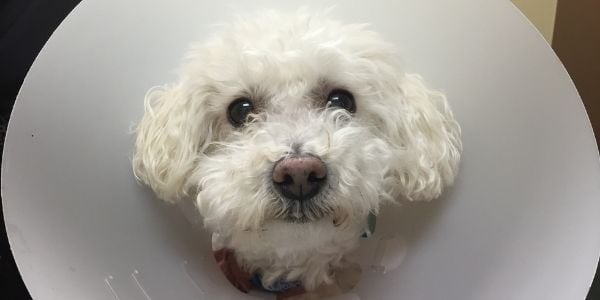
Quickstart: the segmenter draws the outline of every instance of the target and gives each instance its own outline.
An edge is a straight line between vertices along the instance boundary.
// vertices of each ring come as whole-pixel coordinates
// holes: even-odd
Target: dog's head
[[[153,89],[146,97],[146,112],[137,129],[137,140],[133,162],[135,174],[165,200],[172,201],[193,195],[208,227],[221,231],[255,230],[271,220],[305,223],[327,218],[338,223],[347,220],[364,220],[368,212],[377,212],[382,201],[403,198],[413,200],[436,198],[455,177],[461,149],[460,132],[443,94],[428,89],[418,76],[405,74],[401,71],[394,48],[363,25],[344,25],[319,15],[299,14],[284,15],[271,12],[239,20],[203,44],[192,49],[182,70],[182,77],[177,84]]]

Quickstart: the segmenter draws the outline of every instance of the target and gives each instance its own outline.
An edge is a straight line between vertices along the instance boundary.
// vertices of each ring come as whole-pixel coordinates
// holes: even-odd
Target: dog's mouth
[[[317,221],[325,217],[328,217],[332,215],[333,210],[319,201],[301,201],[289,200],[285,199],[284,202],[283,208],[278,216],[282,219],[289,222],[298,223],[305,223]]]
[[[349,215],[341,210],[329,209],[324,209],[321,213],[316,214],[312,212],[308,214],[302,212],[298,213],[292,213],[288,212],[281,218],[284,220],[291,223],[295,223],[302,224],[320,221],[321,219],[326,218],[330,218],[334,226],[339,226],[345,222]]]
[[[305,215],[298,216],[286,215],[284,219],[285,220],[291,223],[308,223],[317,220],[314,220],[310,218]]]
[[[293,211],[288,210],[283,214],[283,219],[289,222],[298,223],[307,223],[317,221],[328,215],[326,212],[317,211],[311,210],[291,210]]]

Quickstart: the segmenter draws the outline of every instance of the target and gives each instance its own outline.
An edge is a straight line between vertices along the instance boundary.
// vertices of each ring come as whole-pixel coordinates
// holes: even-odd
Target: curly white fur
[[[377,213],[382,201],[399,199],[428,200],[439,197],[444,187],[452,183],[457,171],[461,152],[460,129],[443,94],[429,89],[418,75],[407,75],[401,71],[394,47],[364,25],[345,25],[319,14],[265,12],[257,15],[240,18],[204,43],[193,47],[182,69],[180,82],[152,89],[145,99],[145,114],[138,126],[133,165],[136,176],[151,187],[161,199],[171,202],[187,197],[194,197],[207,227],[218,233],[224,246],[235,250],[239,261],[248,269],[261,272],[267,284],[281,277],[302,280],[307,290],[331,281],[331,269],[341,261],[343,255],[355,247],[368,212]],[[272,188],[271,173],[275,162],[293,151],[319,156],[328,167],[328,184],[310,209],[281,198]],[[226,111],[231,101],[242,96],[252,99],[257,109],[250,122],[241,128],[234,128],[228,121]],[[325,107],[327,93],[336,87],[346,89],[355,96],[357,109],[355,114]],[[312,221],[304,223],[292,223],[280,218],[284,213],[299,214],[301,210]]]

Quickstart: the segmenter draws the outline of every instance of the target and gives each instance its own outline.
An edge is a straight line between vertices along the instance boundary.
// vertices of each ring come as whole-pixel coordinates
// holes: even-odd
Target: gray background
[[[349,21],[371,21],[375,28],[400,45],[409,69],[424,74],[434,85],[446,90],[465,131],[465,163],[457,186],[443,201],[411,208],[419,217],[414,227],[403,232],[410,243],[407,260],[396,273],[386,275],[358,291],[373,290],[389,281],[407,298],[492,299],[508,295],[494,292],[512,290],[525,299],[538,296],[548,299],[582,298],[592,273],[590,266],[597,260],[598,196],[597,153],[577,95],[554,55],[508,2],[490,1],[475,7],[470,0],[451,4],[407,1],[393,7],[375,2],[368,13],[357,4],[334,14]],[[140,97],[149,86],[175,79],[170,73],[190,40],[203,38],[208,28],[195,26],[223,20],[228,7],[215,5],[195,10],[176,5],[143,7],[129,2],[116,11],[114,4],[89,1],[80,10],[78,19],[71,17],[52,40],[30,74],[16,110],[22,121],[10,130],[3,176],[3,194],[6,208],[8,229],[20,266],[33,293],[46,296],[102,295],[108,290],[97,280],[110,279],[122,297],[139,298],[139,286],[152,295],[173,296],[167,291],[154,291],[158,282],[167,282],[171,263],[165,260],[164,266],[151,258],[184,257],[202,249],[177,211],[147,200],[153,197],[132,182],[126,161],[130,139],[126,133],[129,123],[139,117]],[[186,284],[176,283],[169,288],[185,293]],[[66,287],[65,282],[77,279],[83,287]],[[434,290],[420,282],[434,280],[439,288]],[[134,277],[134,289],[124,283]],[[14,163],[21,170],[11,169],[6,162]],[[160,32],[169,32],[168,36],[156,36]],[[138,271],[149,262],[155,264]]]

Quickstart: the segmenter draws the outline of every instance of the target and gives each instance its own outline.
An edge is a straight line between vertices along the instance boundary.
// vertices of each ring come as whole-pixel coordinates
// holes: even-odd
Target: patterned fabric
[[[268,292],[279,293],[285,292],[292,289],[301,287],[301,283],[298,281],[291,281],[279,280],[275,282],[269,286],[265,286],[262,281],[262,276],[256,272],[251,279],[252,284],[257,288]]]

